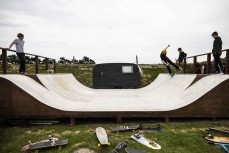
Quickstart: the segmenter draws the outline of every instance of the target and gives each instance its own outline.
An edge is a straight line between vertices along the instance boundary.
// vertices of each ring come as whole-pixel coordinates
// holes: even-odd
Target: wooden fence
[[[54,59],[46,57],[33,54],[27,53],[24,54],[27,55],[34,56],[35,58],[35,74],[38,74],[39,72],[39,58],[44,58],[45,60],[45,69],[48,70],[49,68],[49,61],[52,60],[53,60],[53,65],[54,63],[53,69],[54,67],[54,74],[56,71],[56,64]],[[2,74],[7,74],[7,64],[8,66],[7,57],[7,53],[8,51],[13,52],[17,53],[16,52],[15,50],[8,50],[4,48],[1,48],[0,46],[0,49],[2,49]]]

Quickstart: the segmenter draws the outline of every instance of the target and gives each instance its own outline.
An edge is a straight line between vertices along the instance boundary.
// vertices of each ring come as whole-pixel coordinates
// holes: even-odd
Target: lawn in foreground
[[[119,143],[124,140],[128,140],[128,146],[136,149],[143,150],[150,152],[171,153],[223,153],[223,150],[217,146],[207,144],[203,137],[207,135],[206,128],[211,127],[227,130],[229,129],[229,121],[220,121],[214,122],[202,121],[186,122],[183,121],[181,122],[161,123],[161,126],[167,130],[164,132],[145,132],[144,136],[150,139],[157,138],[159,143],[163,148],[159,151],[150,149],[128,138],[132,135],[138,132],[137,131],[123,132],[115,133],[110,130],[110,127],[121,125],[126,125],[124,124],[114,124],[110,122],[92,122],[94,123],[87,122],[81,123],[73,127],[70,127],[66,125],[44,126],[31,126],[26,128],[11,126],[2,125],[0,128],[0,153],[18,153],[23,146],[28,143],[29,139],[33,142],[39,141],[47,138],[49,134],[60,139],[69,139],[69,144],[63,147],[61,151],[58,151],[57,147],[53,148],[39,150],[40,153],[44,152],[45,153],[59,152],[64,153],[71,153],[78,149],[83,148],[87,148],[94,151],[96,153],[108,153]],[[109,147],[97,147],[98,141],[95,134],[95,130],[97,126],[101,126],[105,128],[108,134],[109,140],[111,144]],[[157,125],[154,123],[143,123],[144,127],[151,127]],[[137,124],[137,122],[129,122],[125,124]]]

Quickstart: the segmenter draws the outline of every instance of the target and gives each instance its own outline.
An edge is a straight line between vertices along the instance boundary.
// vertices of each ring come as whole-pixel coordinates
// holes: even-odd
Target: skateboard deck
[[[68,142],[68,140],[47,140],[49,141],[45,140],[43,141],[41,141],[36,143],[32,143],[23,147],[21,150],[22,151],[32,150],[44,148],[51,147],[66,145]]]
[[[229,137],[205,137],[205,139],[212,142],[221,143],[229,144]]]
[[[126,147],[125,150],[127,153],[149,153],[144,151],[139,150],[131,149],[133,148]]]
[[[162,128],[161,128],[160,124],[157,124],[156,127],[144,128],[143,129],[143,130],[152,131],[164,132],[166,130]]]
[[[111,128],[112,132],[125,131],[127,131],[139,129],[143,127],[140,125],[132,125],[128,126],[122,126]]]
[[[104,128],[100,127],[97,127],[96,130],[96,135],[99,141],[98,147],[100,147],[100,145],[110,145],[110,143],[108,141],[108,137],[106,132]]]
[[[129,142],[126,141],[124,141],[120,143],[110,152],[113,153],[117,153],[121,150],[126,148],[127,147],[127,143]]]
[[[157,150],[161,149],[161,146],[154,141],[152,141],[148,139],[141,135],[137,134],[133,135],[132,134],[131,138],[136,141],[152,149],[156,149]]]
[[[229,131],[226,131],[213,128],[209,128],[205,130],[207,131],[218,132],[224,134],[229,134]]]

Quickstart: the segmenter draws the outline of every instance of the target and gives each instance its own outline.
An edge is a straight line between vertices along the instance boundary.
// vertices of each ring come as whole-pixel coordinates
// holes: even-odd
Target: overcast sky
[[[223,40],[223,48],[229,48],[229,0],[35,0],[0,0],[0,47],[8,47],[11,42],[16,38],[17,33],[22,32],[25,36],[25,52],[56,58],[65,57],[71,59],[74,55],[76,59],[81,59],[84,55],[92,58],[96,63],[119,62],[135,62],[135,56],[138,55],[139,59],[139,63],[151,64],[160,62],[159,54],[169,43],[171,46],[168,50],[168,56],[173,60],[178,56],[177,49],[179,46],[190,55],[194,55],[211,51],[213,39],[212,40],[211,33],[216,30],[218,31]]]

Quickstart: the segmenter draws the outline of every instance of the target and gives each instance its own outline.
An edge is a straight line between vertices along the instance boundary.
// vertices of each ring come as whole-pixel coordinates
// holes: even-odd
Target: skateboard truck
[[[213,136],[209,133],[208,132],[207,138],[212,139],[215,137]]]
[[[136,134],[133,136],[136,137],[138,140],[140,137],[140,133]]]

